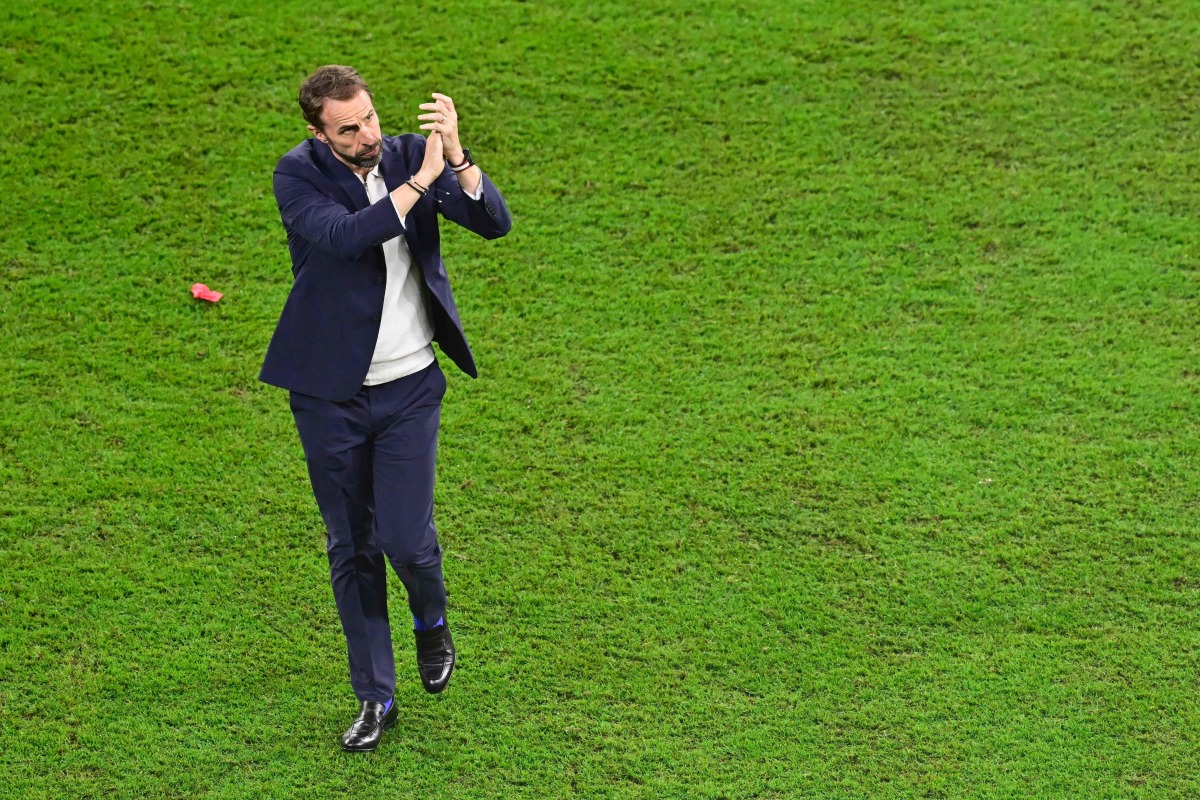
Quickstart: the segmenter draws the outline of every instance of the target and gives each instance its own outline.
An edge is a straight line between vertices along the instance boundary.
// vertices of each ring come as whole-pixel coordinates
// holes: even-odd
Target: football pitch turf
[[[0,10],[0,481],[0,798],[1192,798],[1200,796],[1200,549],[1196,524],[1200,349],[1197,345],[1200,14],[1187,2],[515,2],[363,3],[51,2]],[[433,90],[455,98],[465,143],[507,197],[516,227],[495,243],[443,226],[444,255],[482,378],[447,371],[436,501],[459,666],[445,695],[422,693],[403,624],[396,625],[400,720],[374,755],[342,754],[336,739],[355,714],[317,512],[284,392],[256,381],[261,359],[290,285],[290,265],[270,183],[275,160],[306,136],[294,95],[304,75],[322,63],[354,64],[371,84],[386,134],[417,130],[418,105]],[[197,281],[226,295],[214,306],[190,297]],[[393,579],[393,618],[405,606]]]

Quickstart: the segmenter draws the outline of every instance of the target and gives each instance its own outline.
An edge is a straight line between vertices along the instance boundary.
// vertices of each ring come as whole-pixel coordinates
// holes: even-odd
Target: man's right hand
[[[430,187],[443,171],[445,167],[444,150],[442,135],[438,132],[433,132],[427,136],[423,162],[415,178],[423,186]]]

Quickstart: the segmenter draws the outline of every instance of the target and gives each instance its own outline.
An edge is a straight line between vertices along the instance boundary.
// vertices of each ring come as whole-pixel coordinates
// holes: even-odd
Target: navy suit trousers
[[[442,554],[432,516],[437,435],[446,380],[436,361],[423,370],[388,383],[364,387],[348,401],[334,402],[292,392],[290,403],[306,457],[312,488],[328,532],[327,548],[333,592],[348,647],[351,684],[360,701],[385,702],[393,696],[396,678],[386,595],[386,566],[389,562],[406,588],[411,613],[429,627],[445,615],[446,597],[442,571]]]

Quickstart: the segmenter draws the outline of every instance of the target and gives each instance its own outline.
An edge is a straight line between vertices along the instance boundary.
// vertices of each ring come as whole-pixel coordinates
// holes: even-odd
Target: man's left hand
[[[419,127],[423,130],[441,132],[446,159],[452,164],[462,163],[465,159],[458,131],[458,119],[452,98],[434,91],[432,95],[434,102],[421,104],[419,108],[429,113],[419,114],[419,119],[426,122]]]

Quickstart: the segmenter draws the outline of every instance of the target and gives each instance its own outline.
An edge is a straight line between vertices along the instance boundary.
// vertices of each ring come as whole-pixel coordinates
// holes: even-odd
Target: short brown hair
[[[366,91],[369,97],[373,97],[365,82],[354,68],[340,65],[327,65],[319,68],[306,78],[300,88],[298,100],[304,117],[308,123],[319,130],[325,130],[321,115],[326,98],[342,101],[353,99],[361,91]]]

